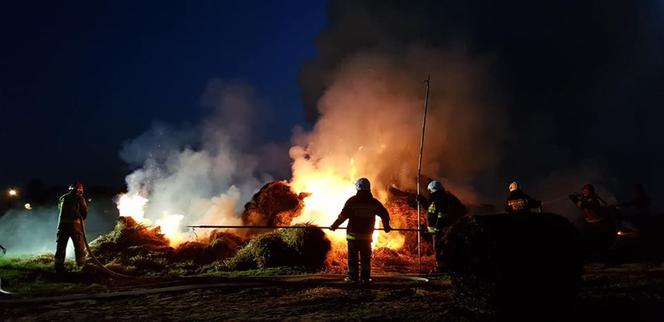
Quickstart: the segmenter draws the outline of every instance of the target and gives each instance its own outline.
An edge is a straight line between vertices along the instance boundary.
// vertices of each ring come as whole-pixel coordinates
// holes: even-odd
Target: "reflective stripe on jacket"
[[[427,224],[429,233],[434,233],[450,226],[458,219],[467,213],[465,206],[460,202],[458,198],[449,192],[445,191],[440,191],[431,195],[431,200],[427,212]]]

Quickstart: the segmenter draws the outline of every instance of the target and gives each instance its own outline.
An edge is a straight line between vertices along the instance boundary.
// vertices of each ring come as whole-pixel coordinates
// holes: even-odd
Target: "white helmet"
[[[520,187],[518,183],[516,182],[512,182],[509,186],[509,192],[512,192],[517,190],[521,188]]]
[[[430,193],[435,193],[435,192],[444,190],[444,189],[441,183],[437,181],[433,180],[428,184],[427,189]]]
[[[370,181],[366,178],[359,178],[355,183],[355,184],[357,191],[362,191],[362,190],[366,191],[370,191]]]

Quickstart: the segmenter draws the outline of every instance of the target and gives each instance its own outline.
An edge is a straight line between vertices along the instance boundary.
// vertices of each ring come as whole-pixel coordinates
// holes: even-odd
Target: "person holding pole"
[[[428,233],[432,234],[432,243],[437,266],[438,273],[442,272],[442,243],[448,228],[467,213],[467,209],[458,198],[444,188],[440,182],[434,180],[430,182],[427,188],[430,194],[429,205],[427,212],[427,223]]]
[[[345,281],[351,283],[358,282],[358,277],[360,277],[362,283],[367,284],[371,282],[370,276],[371,270],[371,256],[372,252],[371,245],[375,224],[375,216],[380,217],[385,233],[391,232],[390,220],[388,212],[381,202],[373,197],[370,190],[370,181],[366,178],[359,178],[355,184],[357,192],[356,195],[348,199],[338,217],[329,229],[335,231],[344,221],[348,220],[347,234],[348,252],[348,276]],[[358,267],[361,262],[361,271],[358,273]]]

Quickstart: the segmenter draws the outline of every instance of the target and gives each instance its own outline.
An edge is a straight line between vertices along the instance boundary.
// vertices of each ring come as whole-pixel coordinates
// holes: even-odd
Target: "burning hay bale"
[[[201,241],[189,241],[182,244],[177,247],[171,259],[172,262],[183,262],[190,261],[195,264],[200,265],[209,264],[213,262],[226,259],[235,255],[241,247],[245,245],[246,241],[241,237],[234,234],[215,230],[210,235],[207,240]]]
[[[160,227],[148,227],[142,224],[138,223],[131,217],[119,217],[115,227],[110,233],[100,236],[89,244],[94,255],[101,260],[113,260],[119,255],[126,257],[130,257],[142,254],[162,254],[166,256],[173,252],[173,248],[169,246],[169,241],[161,232]]]
[[[284,225],[289,225],[294,217],[298,217],[304,205],[302,200],[307,196],[295,194],[287,183],[280,181],[274,181],[266,184],[255,194],[250,201],[245,204],[245,209],[242,215],[242,220],[244,225],[259,225],[263,226]]]
[[[452,277],[460,302],[479,309],[500,314],[513,315],[525,315],[535,312],[539,312],[538,316],[546,316],[555,317],[565,312],[574,302],[582,268],[582,261],[577,231],[574,226],[561,216],[550,214],[512,215],[501,214],[461,218],[452,228],[448,234],[444,250],[446,265]]]
[[[247,242],[243,238],[231,233],[219,231],[214,231],[205,240],[185,242],[174,249],[169,245],[169,241],[161,232],[159,227],[148,227],[135,221],[130,217],[120,217],[113,231],[94,240],[91,244],[91,249],[97,258],[113,270],[119,272],[143,274],[147,273],[158,274],[166,273],[170,267],[186,267],[194,271],[201,266],[233,257]]]
[[[301,267],[307,270],[315,271],[325,267],[325,261],[327,254],[331,248],[330,242],[321,229],[283,229],[277,231],[259,235],[254,238],[232,258],[224,263],[227,269],[234,270],[259,269],[274,267],[286,266]]]

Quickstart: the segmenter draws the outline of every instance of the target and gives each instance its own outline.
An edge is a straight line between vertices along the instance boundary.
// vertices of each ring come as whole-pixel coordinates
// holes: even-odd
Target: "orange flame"
[[[117,204],[117,209],[119,210],[120,216],[126,217],[130,217],[140,223],[148,226],[152,225],[152,221],[145,217],[145,208],[150,200],[136,193],[130,194],[121,194],[118,199]],[[173,214],[169,214],[168,212],[164,212],[161,218],[157,219],[154,226],[160,227],[161,231],[168,240],[172,246],[176,246],[183,242],[187,237],[181,232],[181,222],[185,215]]]
[[[301,215],[296,218],[292,224],[310,223],[320,226],[329,226],[334,222],[347,200],[356,193],[354,182],[357,171],[354,160],[350,158],[347,176],[340,175],[330,170],[323,170],[312,168],[305,169],[301,167],[290,184],[296,193],[301,193],[305,192],[311,195],[304,200],[304,207]],[[376,229],[374,232],[372,246],[376,248],[384,247],[392,249],[398,249],[402,247],[405,241],[405,237],[397,232],[385,233]],[[328,237],[336,247],[345,247],[346,232],[341,230],[335,231],[325,231]],[[388,194],[379,191],[378,198],[382,202],[386,202],[380,197]],[[376,228],[379,228],[380,219],[376,219]]]

